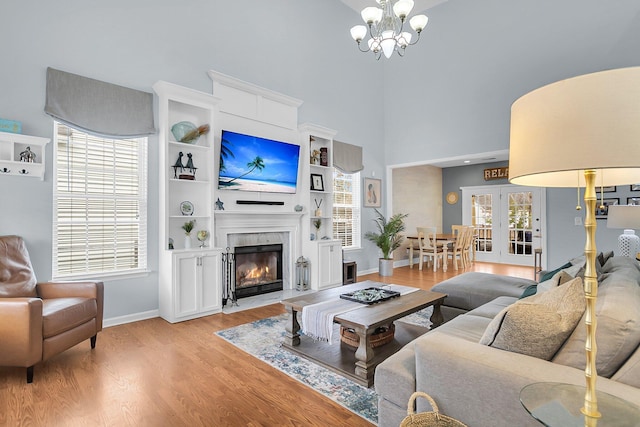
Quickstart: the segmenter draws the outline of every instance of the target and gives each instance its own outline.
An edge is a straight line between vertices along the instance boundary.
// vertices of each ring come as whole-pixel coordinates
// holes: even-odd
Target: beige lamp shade
[[[511,110],[511,125],[509,167],[509,180],[513,184],[547,187],[585,187],[584,170],[597,170],[597,186],[605,186],[629,184],[640,182],[640,67],[631,67],[588,74],[553,83],[526,94],[513,103]]]
[[[634,205],[613,205],[608,208],[607,217],[607,228],[628,229],[640,229],[640,206]]]

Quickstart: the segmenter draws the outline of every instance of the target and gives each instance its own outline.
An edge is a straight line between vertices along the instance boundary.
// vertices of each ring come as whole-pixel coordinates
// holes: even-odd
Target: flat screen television
[[[218,184],[218,189],[259,192],[282,193],[295,193],[297,184],[300,147],[294,144],[223,130],[221,137],[221,143]]]

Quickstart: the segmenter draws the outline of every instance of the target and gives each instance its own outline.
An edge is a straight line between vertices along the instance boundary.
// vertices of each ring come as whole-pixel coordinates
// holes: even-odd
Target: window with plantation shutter
[[[91,135],[56,122],[55,127],[55,169],[53,227],[53,277],[57,279],[75,277],[80,278],[122,275],[146,271],[147,265],[147,138],[123,139],[110,139]]]
[[[346,174],[334,168],[333,215],[333,238],[341,240],[343,249],[353,249],[360,248],[361,243],[360,232],[360,220],[361,216],[360,199],[360,173]]]

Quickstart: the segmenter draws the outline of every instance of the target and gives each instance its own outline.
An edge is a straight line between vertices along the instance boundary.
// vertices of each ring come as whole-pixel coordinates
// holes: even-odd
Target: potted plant
[[[182,227],[182,228],[185,232],[184,246],[186,250],[191,248],[191,238],[190,234],[191,232],[194,228],[196,220],[192,220],[185,222]]]
[[[404,219],[409,215],[399,213],[392,216],[387,220],[383,214],[379,210],[375,209],[376,215],[375,221],[378,231],[376,232],[367,232],[364,237],[375,243],[382,252],[383,257],[379,259],[379,274],[382,276],[391,276],[393,273],[393,252],[400,247],[403,238],[400,234],[405,228]]]

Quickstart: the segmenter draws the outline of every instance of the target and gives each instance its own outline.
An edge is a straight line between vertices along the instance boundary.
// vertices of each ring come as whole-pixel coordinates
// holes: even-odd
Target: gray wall
[[[349,35],[349,27],[361,22],[359,14],[336,0],[247,0],[236,2],[217,0],[178,2],[167,0],[112,0],[107,2],[8,0],[3,2],[3,16],[7,17],[0,28],[0,39],[7,41],[0,64],[0,117],[22,121],[24,134],[52,137],[52,120],[43,112],[47,66],[150,92],[153,82],[164,80],[210,93],[209,68],[303,100],[299,121],[309,121],[338,131],[337,139],[364,147],[364,175],[385,179],[385,166],[410,163],[508,148],[509,107],[516,98],[544,84],[587,72],[639,64],[640,2],[633,0],[607,2],[600,0],[484,0],[450,0],[428,11],[430,22],[419,43],[410,48],[405,57],[376,61],[369,54],[359,53]],[[45,182],[23,177],[0,177],[0,199],[4,201],[0,216],[0,234],[20,234],[26,238],[38,277],[47,280],[51,276],[52,148],[49,143]],[[150,275],[141,279],[106,282],[106,319],[157,309],[157,218],[151,208],[149,222]],[[550,232],[562,253],[583,247],[581,236],[564,222],[566,198],[556,192],[549,194]],[[362,272],[376,267],[378,254],[372,243],[363,240],[363,251],[348,253]],[[157,205],[157,137],[150,138],[150,206]],[[363,210],[363,232],[372,228],[373,209]]]
[[[456,224],[462,224],[462,194],[460,190],[461,187],[492,185],[501,185],[508,184],[508,179],[500,179],[488,181],[484,181],[483,174],[484,169],[490,168],[507,166],[509,162],[493,162],[495,163],[480,164],[464,166],[444,168],[442,172],[443,188],[442,190],[443,198],[442,204],[443,208],[443,222],[442,227],[444,231],[451,230],[451,225]],[[459,197],[457,203],[453,205],[447,203],[445,198],[448,192],[457,192]]]
[[[0,61],[0,117],[22,121],[24,134],[52,137],[52,120],[43,111],[45,96],[45,75],[47,66],[149,92],[156,81],[163,80],[211,93],[211,82],[206,73],[210,69],[301,99],[300,122],[308,121],[337,130],[340,141],[365,146],[365,173],[384,174],[382,109],[361,108],[379,103],[379,95],[368,89],[381,83],[383,65],[358,52],[348,33],[357,15],[339,1],[253,0],[234,2],[218,0],[179,2],[168,0],[113,0],[98,3],[81,0],[43,2],[8,0],[3,3],[4,22],[0,28],[0,39],[8,43]],[[0,234],[17,234],[25,237],[38,278],[44,280],[51,278],[52,204],[52,143],[47,146],[47,169],[45,182],[23,177],[0,177],[0,200],[4,201],[0,216]],[[105,285],[105,319],[158,309],[157,272],[157,216],[153,208],[158,202],[158,142],[155,136],[149,140],[149,265],[151,272],[147,277],[108,281]],[[366,269],[368,260],[360,252],[352,255]],[[326,32],[328,23],[339,30]],[[370,264],[377,265],[376,256]]]
[[[550,188],[546,190],[547,216],[547,263],[550,268],[564,264],[567,260],[583,253],[585,244],[585,232],[584,227],[575,225],[575,218],[579,217],[584,225],[585,212],[583,199],[585,191],[581,190],[580,203],[582,210],[575,210],[578,203],[578,197],[576,189],[564,189]],[[487,168],[507,166],[508,162],[493,163],[444,168],[442,172],[443,180],[443,197],[450,191],[458,192],[461,197],[460,187],[509,184],[507,179],[484,181],[483,176],[483,170]],[[623,230],[615,229],[606,228],[606,220],[597,220],[596,243],[598,251],[617,250],[617,239]],[[450,229],[452,224],[458,224],[462,222],[462,201],[460,196],[458,203],[450,205],[443,199],[443,230]],[[618,198],[621,204],[626,204],[629,197],[640,197],[640,192],[632,192],[629,185],[616,187],[616,192],[604,193],[604,198]],[[597,198],[600,199],[600,191]]]

